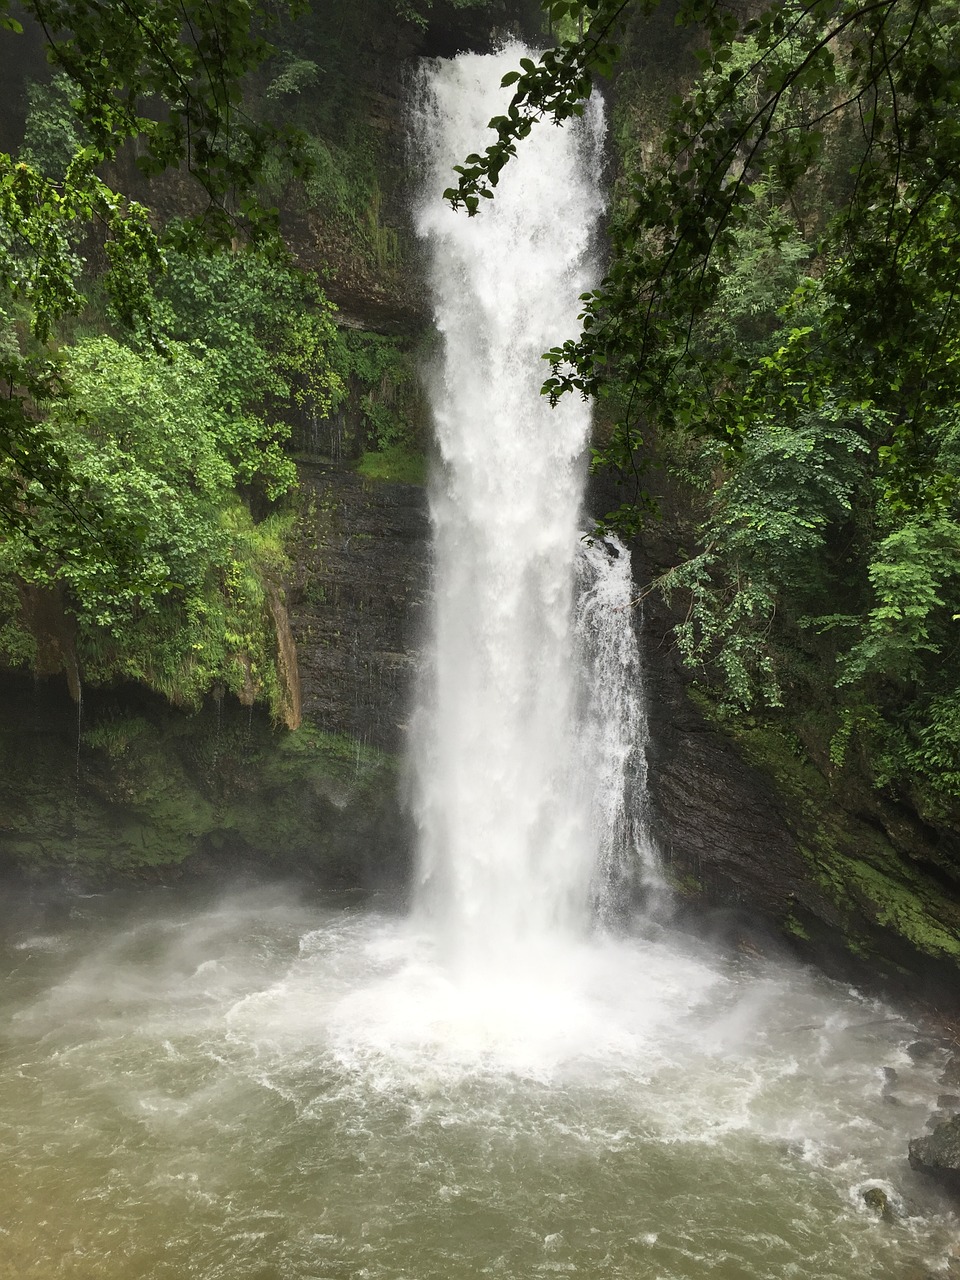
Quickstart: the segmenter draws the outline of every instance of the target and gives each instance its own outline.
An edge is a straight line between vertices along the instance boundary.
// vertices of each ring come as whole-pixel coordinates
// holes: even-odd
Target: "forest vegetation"
[[[0,156],[0,366],[6,394],[0,402],[0,649],[6,662],[44,671],[66,666],[70,686],[132,678],[189,707],[213,688],[281,707],[269,595],[282,580],[296,503],[291,433],[295,423],[325,419],[355,396],[373,449],[396,448],[403,432],[392,394],[377,394],[410,377],[395,339],[339,328],[317,272],[301,267],[280,231],[281,214],[309,207],[384,275],[394,266],[396,236],[379,218],[382,143],[365,123],[370,87],[357,71],[361,30],[380,19],[421,29],[430,4],[338,3],[314,12],[304,5],[158,3],[102,7],[83,0],[31,0],[0,7],[0,32],[10,60],[30,67],[30,54],[45,50],[22,85],[17,146]],[[311,92],[322,74],[324,93]]]
[[[675,22],[689,28],[697,67],[651,139],[644,139],[627,82],[642,59],[647,5],[623,0],[559,0],[545,4],[561,42],[505,78],[515,94],[489,148],[466,158],[447,197],[473,216],[493,194],[502,168],[539,119],[561,122],[579,114],[597,79],[620,69],[618,133],[621,155],[606,277],[583,301],[582,331],[549,353],[545,395],[596,395],[613,426],[595,449],[595,464],[637,475],[656,458],[696,490],[695,544],[649,584],[684,604],[676,638],[710,702],[722,715],[785,728],[819,753],[825,773],[840,775],[848,765],[937,825],[960,822],[960,422],[957,202],[960,195],[960,24],[955,6],[916,0],[781,0],[757,10],[681,0]],[[614,526],[633,530],[651,515],[641,490],[606,518]]]
[[[678,643],[718,714],[781,728],[838,778],[851,768],[937,825],[960,820],[960,555],[956,202],[960,149],[957,12],[948,5],[912,0],[778,0],[755,11],[687,0],[667,9],[634,0],[543,0],[553,46],[506,78],[515,94],[490,147],[467,158],[447,197],[477,214],[515,149],[538,120],[576,117],[598,78],[617,75],[613,127],[618,155],[606,278],[584,301],[581,331],[550,353],[545,395],[595,395],[602,411],[594,462],[636,477],[656,461],[688,485],[694,514],[689,547],[649,583],[681,603]],[[324,419],[357,394],[379,458],[406,450],[405,424],[374,389],[407,376],[393,340],[339,329],[317,272],[298,265],[279,232],[289,210],[310,207],[373,274],[399,273],[402,250],[381,212],[382,141],[366,126],[356,51],[361,29],[423,30],[436,13],[428,0],[381,0],[298,7],[163,0],[148,6],[93,6],[85,0],[31,0],[2,6],[3,41],[44,43],[53,70],[27,85],[22,137],[0,160],[0,359],[6,392],[0,411],[1,643],[5,661],[44,668],[36,618],[56,615],[78,675],[93,682],[132,677],[189,706],[215,685],[278,704],[268,593],[282,578],[295,474],[289,442],[294,419]],[[675,21],[695,57],[673,77],[688,89],[652,115],[639,87],[652,26]],[[608,522],[630,531],[651,517],[651,502],[630,488]],[[450,0],[500,16],[508,4]]]

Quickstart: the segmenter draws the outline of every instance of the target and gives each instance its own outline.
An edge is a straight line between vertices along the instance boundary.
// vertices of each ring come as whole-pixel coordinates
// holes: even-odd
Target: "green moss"
[[[287,788],[305,786],[312,788],[315,794],[327,795],[339,802],[375,793],[393,793],[398,762],[395,757],[371,747],[350,736],[326,733],[306,723],[298,731],[280,736],[273,749],[263,755],[259,767],[265,784]]]
[[[394,445],[375,452],[367,452],[363,454],[357,468],[359,474],[369,480],[422,485],[426,483],[427,473],[426,459],[423,454],[410,451],[402,445]]]
[[[142,717],[119,715],[106,717],[98,724],[85,730],[82,735],[82,743],[90,747],[102,749],[110,758],[118,758],[126,754],[130,747],[149,730],[148,722]]]
[[[841,803],[828,778],[812,764],[799,739],[781,727],[743,717],[731,718],[719,711],[703,686],[692,691],[692,699],[704,715],[735,740],[747,759],[770,776],[789,813],[790,821],[798,837],[797,849],[809,867],[810,879],[840,916],[845,947],[857,957],[890,963],[881,950],[881,935],[870,937],[870,925],[892,931],[922,953],[935,958],[960,961],[960,906],[918,860],[914,861],[901,854],[879,828],[858,821]],[[781,925],[787,933],[803,938],[807,935],[791,912]]]
[[[699,896],[703,891],[703,887],[697,878],[690,873],[680,875],[672,873],[669,869],[664,869],[663,876],[671,891],[681,897],[690,898]]]
[[[795,916],[791,914],[786,917],[782,923],[782,927],[785,932],[798,939],[804,941],[809,941],[811,937],[809,933]]]
[[[925,955],[960,960],[960,907],[929,877],[902,858],[879,833],[845,831],[835,813],[825,813],[811,833],[810,843],[799,847],[809,863],[814,880],[847,920],[846,945],[854,954],[863,955],[869,945],[858,928],[856,939],[852,934],[856,919],[865,917],[883,928],[890,928]]]
[[[396,759],[347,736],[326,733],[308,724],[295,733],[273,728],[265,713],[241,707],[229,697],[188,716],[145,698],[123,706],[102,695],[88,694],[83,712],[83,731],[77,739],[77,711],[57,684],[57,696],[35,700],[30,682],[23,681],[6,701],[9,714],[0,723],[0,861],[27,869],[68,867],[99,878],[138,873],[147,868],[176,866],[201,853],[253,858],[259,863],[306,870],[339,883],[355,883],[364,860],[383,845],[382,833],[396,822]]]
[[[862,860],[848,859],[845,865],[850,880],[875,907],[877,923],[893,928],[921,951],[932,956],[947,956],[960,959],[960,912],[955,905],[944,900],[937,905],[950,922],[951,928],[931,913],[930,904],[914,889],[894,879]]]

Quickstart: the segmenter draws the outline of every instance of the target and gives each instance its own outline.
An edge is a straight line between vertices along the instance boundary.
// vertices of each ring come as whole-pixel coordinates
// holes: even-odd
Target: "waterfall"
[[[543,939],[584,932],[597,899],[610,906],[606,888],[598,888],[625,836],[622,777],[636,750],[623,738],[639,724],[636,706],[601,726],[620,692],[584,690],[584,674],[630,683],[637,675],[636,653],[588,653],[598,610],[609,605],[599,580],[628,585],[617,607],[629,609],[629,573],[608,552],[583,548],[580,529],[590,406],[569,398],[552,410],[539,391],[546,370],[540,354],[576,330],[579,295],[593,284],[592,242],[603,203],[598,181],[603,115],[595,104],[575,126],[535,129],[476,218],[454,212],[439,199],[454,164],[475,148],[506,96],[499,81],[525,51],[515,46],[494,57],[468,56],[427,65],[422,74],[413,124],[426,171],[415,224],[428,249],[436,322],[443,348],[432,377],[432,407],[439,453],[430,498],[435,541],[434,637],[414,746],[418,817],[421,833],[419,907],[433,917],[451,958],[510,967],[520,950]],[[576,616],[577,557],[582,588],[593,602]]]
[[[80,896],[9,884],[0,903],[0,1258],[0,1275],[168,1278],[464,1277],[850,1280],[957,1276],[957,1218],[903,1159],[942,1091],[948,1048],[877,1002],[781,959],[720,951],[685,929],[610,927],[658,877],[643,825],[645,719],[628,554],[615,538],[585,538],[581,509],[588,408],[571,401],[552,413],[539,397],[540,353],[575,329],[578,293],[590,285],[600,114],[576,129],[537,129],[480,217],[469,220],[439,202],[451,165],[480,143],[502,77],[525,50],[430,66],[419,89],[419,145],[428,162],[418,224],[430,253],[441,344],[432,392],[439,453],[431,498],[436,537],[434,637],[413,737],[422,853],[417,911],[408,914],[262,883],[216,893],[199,879]]]
[[[662,916],[667,896],[646,818],[646,749],[648,737],[641,658],[634,621],[635,602],[629,554],[616,537],[609,535],[601,540],[584,540],[576,560],[577,579],[576,640],[582,689],[577,738],[580,756],[591,763],[592,779],[591,827],[595,843],[593,900],[597,917],[608,926],[619,921],[641,897]]]

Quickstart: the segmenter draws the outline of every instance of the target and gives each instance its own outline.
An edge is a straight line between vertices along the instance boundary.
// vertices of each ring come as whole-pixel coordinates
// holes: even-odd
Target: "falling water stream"
[[[455,161],[482,137],[511,51],[499,58],[466,57],[434,67],[423,77],[414,130],[429,160],[416,224],[429,249],[436,320],[444,345],[432,396],[440,458],[431,497],[436,563],[434,643],[415,749],[422,843],[422,906],[443,932],[450,960],[471,976],[497,969],[514,982],[540,949],[563,945],[584,929],[595,860],[588,765],[577,737],[578,667],[573,598],[589,407],[573,400],[552,411],[540,392],[543,350],[576,325],[579,295],[591,284],[589,248],[602,205],[597,178],[599,112],[590,127],[571,132],[541,130],[494,203],[474,220],[455,214],[437,198]]]
[[[587,407],[573,403],[552,414],[539,397],[539,353],[573,330],[579,292],[589,285],[601,119],[589,115],[577,130],[539,129],[505,173],[495,204],[470,221],[436,201],[450,165],[476,146],[497,104],[497,83],[522,50],[464,58],[426,68],[413,114],[426,172],[417,225],[429,254],[442,353],[431,374],[439,453],[431,502],[436,537],[435,624],[413,735],[413,805],[423,840],[413,910],[406,916],[261,890],[208,896],[184,889],[6,904],[0,959],[0,1279],[183,1280],[454,1280],[556,1276],[634,1280],[916,1280],[955,1273],[956,1218],[904,1158],[936,1100],[942,1053],[910,1054],[918,1031],[885,1006],[785,961],[726,951],[672,928],[643,817],[645,727],[627,555],[614,543],[585,543],[579,533]],[[868,1187],[885,1189],[894,1213],[883,1222],[863,1201]]]

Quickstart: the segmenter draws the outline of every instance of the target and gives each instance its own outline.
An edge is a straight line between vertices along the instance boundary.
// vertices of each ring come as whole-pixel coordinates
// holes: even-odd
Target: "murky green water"
[[[665,1280],[770,1278],[906,1280],[949,1273],[958,1223],[905,1160],[907,1138],[920,1133],[938,1092],[936,1060],[915,1064],[905,1050],[916,1033],[883,1007],[799,971],[714,959],[679,937],[592,941],[487,974],[453,979],[406,921],[257,891],[204,902],[165,890],[130,897],[78,898],[44,910],[15,904],[4,924],[0,1120],[0,1278],[314,1280],[572,1276]],[[885,1186],[902,1216],[880,1223],[862,1203],[863,1188]]]

